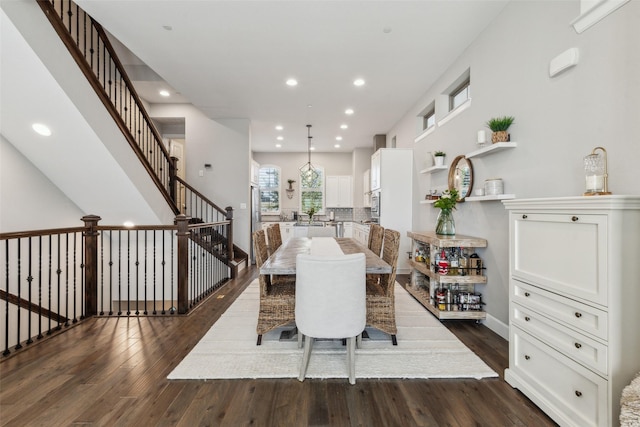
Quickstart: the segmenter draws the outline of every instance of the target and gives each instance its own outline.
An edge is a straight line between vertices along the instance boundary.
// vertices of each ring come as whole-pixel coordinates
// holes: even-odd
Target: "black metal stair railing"
[[[7,356],[38,341],[66,330],[74,324],[92,316],[123,317],[146,316],[171,316],[188,313],[229,280],[234,270],[225,262],[231,220],[225,220],[193,225],[186,215],[178,215],[175,225],[126,227],[98,225],[100,218],[94,215],[83,217],[85,227],[5,233],[0,233],[0,341],[2,355]]]
[[[117,56],[102,26],[71,0],[37,0],[52,25],[122,132],[129,143],[176,214],[178,213],[175,185],[176,170],[175,159],[171,158],[124,68]]]

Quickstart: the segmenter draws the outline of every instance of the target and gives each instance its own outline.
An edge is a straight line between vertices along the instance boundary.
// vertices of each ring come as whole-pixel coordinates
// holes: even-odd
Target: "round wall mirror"
[[[459,192],[458,200],[461,202],[472,193],[473,181],[473,168],[470,160],[461,155],[455,158],[451,164],[448,176],[448,184],[449,188],[454,188]]]

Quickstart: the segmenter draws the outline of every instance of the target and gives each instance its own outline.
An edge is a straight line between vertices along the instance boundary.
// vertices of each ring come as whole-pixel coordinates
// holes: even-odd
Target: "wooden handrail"
[[[36,0],[64,44],[120,130],[130,145],[175,214],[180,212],[175,200],[175,194],[172,194],[172,184],[176,171],[174,162],[170,157],[164,145],[160,136],[147,113],[123,66],[117,57],[113,48],[100,24],[87,15],[91,22],[91,27],[95,29],[114,66],[122,79],[125,86],[143,119],[145,126],[152,134],[155,145],[154,149],[158,149],[164,159],[163,163],[167,169],[166,186],[159,175],[163,172],[162,164],[157,171],[147,157],[121,115],[114,105],[113,101],[94,72],[83,53],[78,46],[80,40],[74,40],[64,22],[58,15],[55,9],[54,0]],[[70,11],[72,3],[76,8],[76,12],[86,13],[72,2],[68,1]]]
[[[220,213],[226,216],[226,210],[221,208],[214,203],[201,193],[185,181],[179,177],[176,176],[176,181],[184,186],[201,199],[206,203],[211,206]]]

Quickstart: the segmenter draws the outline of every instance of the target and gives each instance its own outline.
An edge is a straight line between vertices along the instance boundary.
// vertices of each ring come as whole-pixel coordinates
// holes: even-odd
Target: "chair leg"
[[[263,334],[258,334],[257,343],[256,345],[258,346],[261,345],[262,335]]]
[[[350,337],[347,342],[347,346],[349,370],[349,383],[353,385],[355,384],[355,353],[356,337]]]
[[[392,340],[392,344],[395,346],[397,346],[397,340],[396,335],[391,335]]]
[[[298,329],[297,336],[298,348],[302,348],[303,346],[303,335]]]
[[[361,348],[362,346],[362,333],[356,337],[356,348]]]
[[[304,346],[304,350],[302,364],[299,377],[299,381],[304,381],[308,365],[313,344],[314,338],[307,336],[305,342]]]

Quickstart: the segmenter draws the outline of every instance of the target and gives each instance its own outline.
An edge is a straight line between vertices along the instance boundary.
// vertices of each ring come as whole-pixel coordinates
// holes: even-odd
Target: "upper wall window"
[[[261,214],[280,214],[281,175],[281,171],[280,167],[271,165],[262,165],[259,170],[260,207]]]
[[[431,126],[435,126],[435,107],[433,107],[424,115],[423,116],[423,130],[433,127]]]
[[[471,98],[471,88],[470,79],[469,77],[459,86],[450,93],[449,98],[450,102],[449,109],[451,111],[455,109],[464,103]]]

